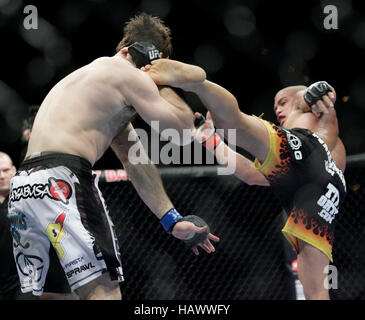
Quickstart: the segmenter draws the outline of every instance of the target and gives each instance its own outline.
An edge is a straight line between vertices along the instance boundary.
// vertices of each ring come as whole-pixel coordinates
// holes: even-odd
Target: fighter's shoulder
[[[128,63],[123,61],[119,61],[122,59],[117,59],[114,57],[100,57],[90,62],[89,67],[90,71],[103,72],[107,72],[111,75],[116,73],[122,69],[127,70],[131,68],[131,66],[128,66]]]
[[[91,67],[99,72],[106,73],[110,79],[115,78],[119,83],[124,80],[131,84],[131,83],[135,82],[139,80],[150,80],[150,78],[143,72],[132,65],[127,61],[119,57],[114,56],[112,57],[101,57],[95,60],[91,63]]]

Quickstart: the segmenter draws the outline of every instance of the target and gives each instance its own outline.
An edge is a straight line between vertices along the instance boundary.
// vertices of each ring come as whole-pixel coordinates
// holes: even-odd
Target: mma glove
[[[201,218],[195,215],[189,215],[184,217],[179,214],[176,209],[172,208],[161,218],[160,222],[163,227],[165,231],[171,234],[174,227],[177,222],[184,221],[192,222],[195,226],[201,227],[208,226],[206,230],[201,233],[194,233],[189,237],[183,240],[182,241],[189,247],[194,247],[206,240],[210,231],[210,229],[206,222]]]
[[[304,94],[304,99],[309,106],[310,107],[311,107],[316,104],[317,101],[321,100],[323,96],[327,95],[327,93],[332,91],[332,89],[329,84],[325,81],[321,81],[314,83],[307,88]]]
[[[194,123],[195,128],[196,128],[195,140],[196,140],[200,143],[207,149],[211,151],[215,150],[219,145],[223,142],[219,135],[215,132],[215,128],[213,123],[212,120],[206,120],[204,116],[202,114],[200,118],[195,118]]]

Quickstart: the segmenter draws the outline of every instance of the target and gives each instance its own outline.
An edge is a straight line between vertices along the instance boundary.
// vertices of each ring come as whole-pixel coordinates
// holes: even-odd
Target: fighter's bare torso
[[[293,109],[288,116],[284,126],[286,129],[299,128],[305,128],[317,134],[327,141],[333,139],[333,142],[329,146],[332,156],[335,162],[343,172],[345,170],[346,164],[346,153],[345,148],[341,140],[338,136],[334,136],[334,133],[321,130],[318,119],[312,112],[304,112],[301,110],[297,110]],[[328,138],[329,135],[334,137]]]
[[[32,131],[26,156],[36,152],[51,151],[66,153],[80,156],[86,159],[93,165],[103,154],[119,131],[125,127],[136,113],[133,107],[128,106],[123,95],[123,80],[132,72],[140,72],[127,61],[117,55],[113,57],[103,57],[95,60],[89,64],[71,73],[54,86],[42,103],[35,120]],[[119,66],[118,72],[125,71],[118,77],[114,76],[115,66]]]
[[[325,125],[321,124],[320,115],[313,113],[302,97],[305,90],[299,90],[294,94],[290,94],[290,89],[284,89],[279,91],[275,97],[274,106],[275,104],[274,110],[277,116],[279,124],[286,129],[299,128],[304,128],[318,134],[327,144],[334,160],[341,170],[344,171],[346,166],[346,153],[345,148],[341,140],[338,136],[338,126],[336,114],[334,108],[330,113],[331,120],[327,121]],[[285,104],[287,99],[289,103]]]

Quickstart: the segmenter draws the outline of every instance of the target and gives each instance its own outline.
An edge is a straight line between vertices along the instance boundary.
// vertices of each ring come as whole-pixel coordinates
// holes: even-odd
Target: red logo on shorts
[[[71,196],[72,195],[72,191],[71,187],[67,182],[63,180],[59,180],[54,178],[50,178],[49,181],[49,191],[51,195],[54,199],[62,201],[64,203],[68,204],[68,200]]]

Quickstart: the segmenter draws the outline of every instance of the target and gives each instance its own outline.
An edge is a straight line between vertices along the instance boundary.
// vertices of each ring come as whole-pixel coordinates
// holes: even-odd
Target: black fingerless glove
[[[190,215],[183,217],[180,221],[188,221],[199,227],[201,227],[208,226],[208,228],[201,233],[194,233],[191,238],[190,238],[183,240],[185,244],[189,247],[194,247],[203,242],[207,239],[207,237],[210,232],[210,228],[204,220],[198,216],[194,215]]]
[[[332,90],[329,84],[325,81],[321,81],[314,83],[307,88],[304,94],[304,99],[309,106],[310,107],[311,107],[316,104],[316,102],[322,99],[322,97],[326,95],[327,93],[332,91]]]
[[[204,141],[199,141],[197,138],[196,140],[203,145],[206,149],[210,150],[214,150],[223,142],[219,135],[215,132],[214,123],[210,120],[206,120],[206,119],[202,114],[199,118],[195,118],[194,123],[194,125],[197,130],[196,137],[198,134],[202,129],[205,123],[209,122],[211,124],[212,132]]]
[[[166,232],[170,234],[172,233],[173,228],[177,222],[186,221],[192,222],[195,226],[202,227],[207,226],[207,223],[203,219],[198,216],[194,215],[190,215],[183,217],[175,210],[177,209],[172,208],[161,218],[160,222]],[[200,233],[193,233],[191,237],[182,241],[188,246],[191,247],[197,246],[200,243],[204,242],[206,240],[210,230],[209,226],[204,232]]]

